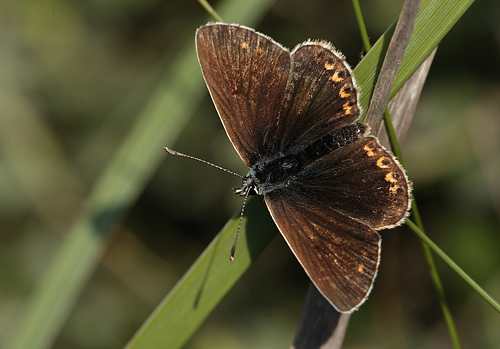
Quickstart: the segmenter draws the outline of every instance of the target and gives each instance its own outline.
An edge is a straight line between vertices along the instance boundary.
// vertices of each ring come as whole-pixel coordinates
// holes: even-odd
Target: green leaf
[[[405,52],[405,54],[394,83],[390,97],[392,98],[414,72],[449,31],[473,2],[473,0],[463,0],[459,1],[449,0],[440,1],[424,0],[421,6],[412,36]],[[369,104],[380,68],[384,59],[389,42],[395,27],[395,23],[388,29],[378,40],[360,63],[354,70],[357,81],[361,89],[361,104],[365,112],[368,108]]]

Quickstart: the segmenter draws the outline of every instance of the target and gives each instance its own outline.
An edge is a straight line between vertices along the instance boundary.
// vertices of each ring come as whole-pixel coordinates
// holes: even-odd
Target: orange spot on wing
[[[400,189],[400,186],[398,185],[393,185],[395,186],[391,186],[389,189],[389,192],[394,195],[397,194],[398,189]]]
[[[330,79],[334,82],[339,83],[337,82],[342,82],[344,79],[340,77],[339,78],[339,74],[337,70],[332,76]]]
[[[345,86],[344,86],[340,89],[339,96],[342,98],[346,98],[350,96],[350,93],[345,92]]]
[[[345,102],[347,103],[344,103],[343,108],[345,114],[347,115],[351,114],[351,110],[353,107],[349,105],[349,102]]]
[[[324,66],[326,70],[333,70],[335,65],[335,64],[332,63],[331,65],[329,62],[325,62],[325,65]]]
[[[385,180],[388,182],[393,183],[397,183],[397,179],[394,178],[394,174],[393,172],[389,172],[385,177]]]
[[[376,154],[373,152],[374,148],[371,148],[367,145],[365,145],[363,149],[366,151],[367,155],[371,157],[372,156]]]
[[[376,163],[379,168],[389,168],[389,166],[385,164],[384,165],[384,161],[388,161],[389,159],[390,158],[386,157],[383,156],[379,158]]]

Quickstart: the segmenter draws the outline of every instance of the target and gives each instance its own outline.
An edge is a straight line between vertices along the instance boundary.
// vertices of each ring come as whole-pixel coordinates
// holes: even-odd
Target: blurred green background
[[[29,299],[87,199],[92,186],[130,130],[131,125],[186,41],[194,48],[194,31],[208,20],[205,12],[195,1],[24,1],[0,2],[0,345],[14,330]],[[490,0],[475,3],[442,42],[438,50],[404,147],[405,162],[429,236],[498,301],[500,297],[500,86],[500,2]],[[120,225],[114,226],[103,260],[83,289],[53,348],[118,348],[123,346],[208,244],[231,215],[241,207],[242,200],[232,194],[231,188],[239,186],[239,179],[193,161],[165,156],[164,160]],[[428,275],[419,240],[405,227],[382,232],[384,240],[381,269],[370,299],[352,318],[345,342],[345,348],[435,348],[452,347]],[[189,342],[187,348],[286,348],[291,343],[309,281],[281,237],[277,237]],[[291,48],[309,38],[327,39],[343,52],[354,67],[360,59],[362,44],[350,2],[281,0],[275,2],[255,28]],[[463,346],[490,349],[500,345],[500,316],[443,263],[436,260]],[[149,152],[162,152],[163,145],[210,161],[242,174],[247,171],[228,141],[207,93],[176,144],[159,144]],[[402,1],[379,0],[361,3],[370,36],[374,42],[397,17]],[[200,71],[191,74],[202,83]]]

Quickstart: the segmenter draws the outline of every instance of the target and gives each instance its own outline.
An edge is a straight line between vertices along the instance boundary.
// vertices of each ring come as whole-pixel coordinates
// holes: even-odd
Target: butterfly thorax
[[[316,140],[308,146],[291,153],[279,156],[269,159],[264,157],[252,167],[248,174],[244,177],[240,188],[235,190],[235,194],[240,196],[257,195],[264,195],[273,190],[284,188],[296,179],[308,165],[331,152],[364,136],[369,132],[369,126],[365,124],[361,124],[357,123],[337,129]]]

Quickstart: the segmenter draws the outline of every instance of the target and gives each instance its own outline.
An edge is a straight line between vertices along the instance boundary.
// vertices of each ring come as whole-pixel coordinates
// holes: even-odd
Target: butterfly
[[[196,31],[196,49],[203,76],[227,135],[242,160],[250,169],[235,193],[240,196],[263,195],[267,207],[280,232],[305,271],[317,288],[336,310],[347,314],[355,310],[368,298],[380,263],[381,239],[378,230],[401,225],[407,215],[411,201],[411,185],[402,167],[392,153],[384,149],[375,137],[369,135],[370,129],[367,124],[355,123],[360,116],[359,92],[351,69],[340,52],[325,41],[307,41],[295,47],[291,52],[269,37],[250,28],[239,25],[219,23],[209,23]]]

